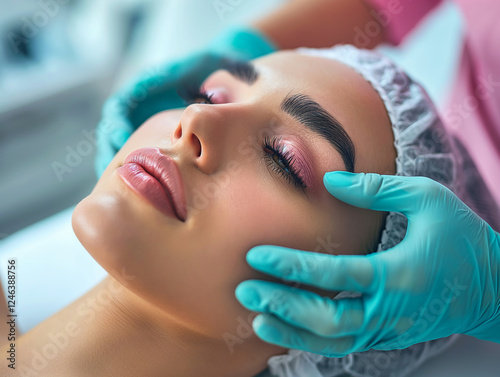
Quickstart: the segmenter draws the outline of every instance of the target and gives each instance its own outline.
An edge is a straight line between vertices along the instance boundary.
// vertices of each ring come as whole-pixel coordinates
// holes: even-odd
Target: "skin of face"
[[[148,119],[128,140],[109,165],[90,195],[78,204],[72,218],[73,228],[80,241],[97,262],[120,282],[122,268],[135,279],[124,282],[128,289],[177,324],[218,339],[227,333],[236,334],[242,321],[249,322],[249,312],[235,299],[234,290],[241,281],[248,279],[278,280],[255,271],[246,264],[245,255],[255,245],[268,244],[333,254],[364,254],[378,236],[385,214],[352,207],[332,197],[321,184],[325,172],[346,169],[339,153],[326,141],[280,110],[280,102],[290,93],[302,93],[311,97],[341,122],[356,147],[355,171],[394,174],[396,154],[389,119],[382,101],[370,84],[351,68],[336,61],[284,51],[253,60],[260,73],[258,80],[250,86],[224,71],[216,71],[204,83],[204,89],[214,94],[215,101],[223,98],[226,103],[208,104],[193,104],[185,108],[161,112]],[[146,200],[128,187],[116,172],[130,152],[143,147],[155,147],[174,159],[181,173],[188,207],[186,222],[165,216]],[[301,146],[312,168],[313,182],[310,188],[299,190],[270,168],[262,143],[265,136],[276,136]]]

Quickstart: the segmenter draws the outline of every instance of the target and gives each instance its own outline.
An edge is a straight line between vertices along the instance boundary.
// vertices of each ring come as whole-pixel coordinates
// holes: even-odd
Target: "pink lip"
[[[166,215],[185,221],[187,214],[187,210],[184,189],[181,174],[174,160],[166,155],[162,154],[158,148],[141,148],[130,153],[126,158],[123,165],[116,170],[122,178],[135,192],[149,200],[156,207]]]

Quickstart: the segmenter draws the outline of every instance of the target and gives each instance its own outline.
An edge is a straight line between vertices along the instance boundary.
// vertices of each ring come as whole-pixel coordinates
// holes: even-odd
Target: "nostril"
[[[194,134],[192,134],[191,137],[192,142],[196,157],[200,157],[202,153],[202,148],[201,143],[198,137]]]
[[[182,126],[179,124],[177,128],[175,130],[173,135],[176,140],[180,139],[182,136]]]

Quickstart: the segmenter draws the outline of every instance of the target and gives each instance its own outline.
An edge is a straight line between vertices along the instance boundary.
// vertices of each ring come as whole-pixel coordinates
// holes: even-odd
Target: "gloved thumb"
[[[323,180],[326,188],[331,194],[340,200],[357,207],[381,211],[396,212],[400,212],[407,216],[417,213],[426,194],[424,190],[419,187],[426,183],[422,181],[428,179],[421,177],[408,177],[388,175],[383,175],[372,173],[352,173],[343,171],[327,172]]]

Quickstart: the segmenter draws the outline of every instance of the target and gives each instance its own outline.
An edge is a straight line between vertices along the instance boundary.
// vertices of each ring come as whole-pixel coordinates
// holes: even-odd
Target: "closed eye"
[[[185,87],[178,90],[178,94],[185,102],[186,106],[197,103],[214,104],[213,100],[212,102],[213,93],[209,95],[207,92],[200,87]]]
[[[266,137],[263,142],[264,157],[266,160],[267,164],[272,170],[275,173],[297,188],[303,189],[308,188],[301,177],[300,170],[295,166],[297,165],[293,153],[285,148],[281,142],[281,138],[275,137],[271,139]],[[213,93],[209,95],[202,87],[186,87],[178,91],[178,93],[187,105],[204,103],[205,104],[215,104],[212,100]]]

